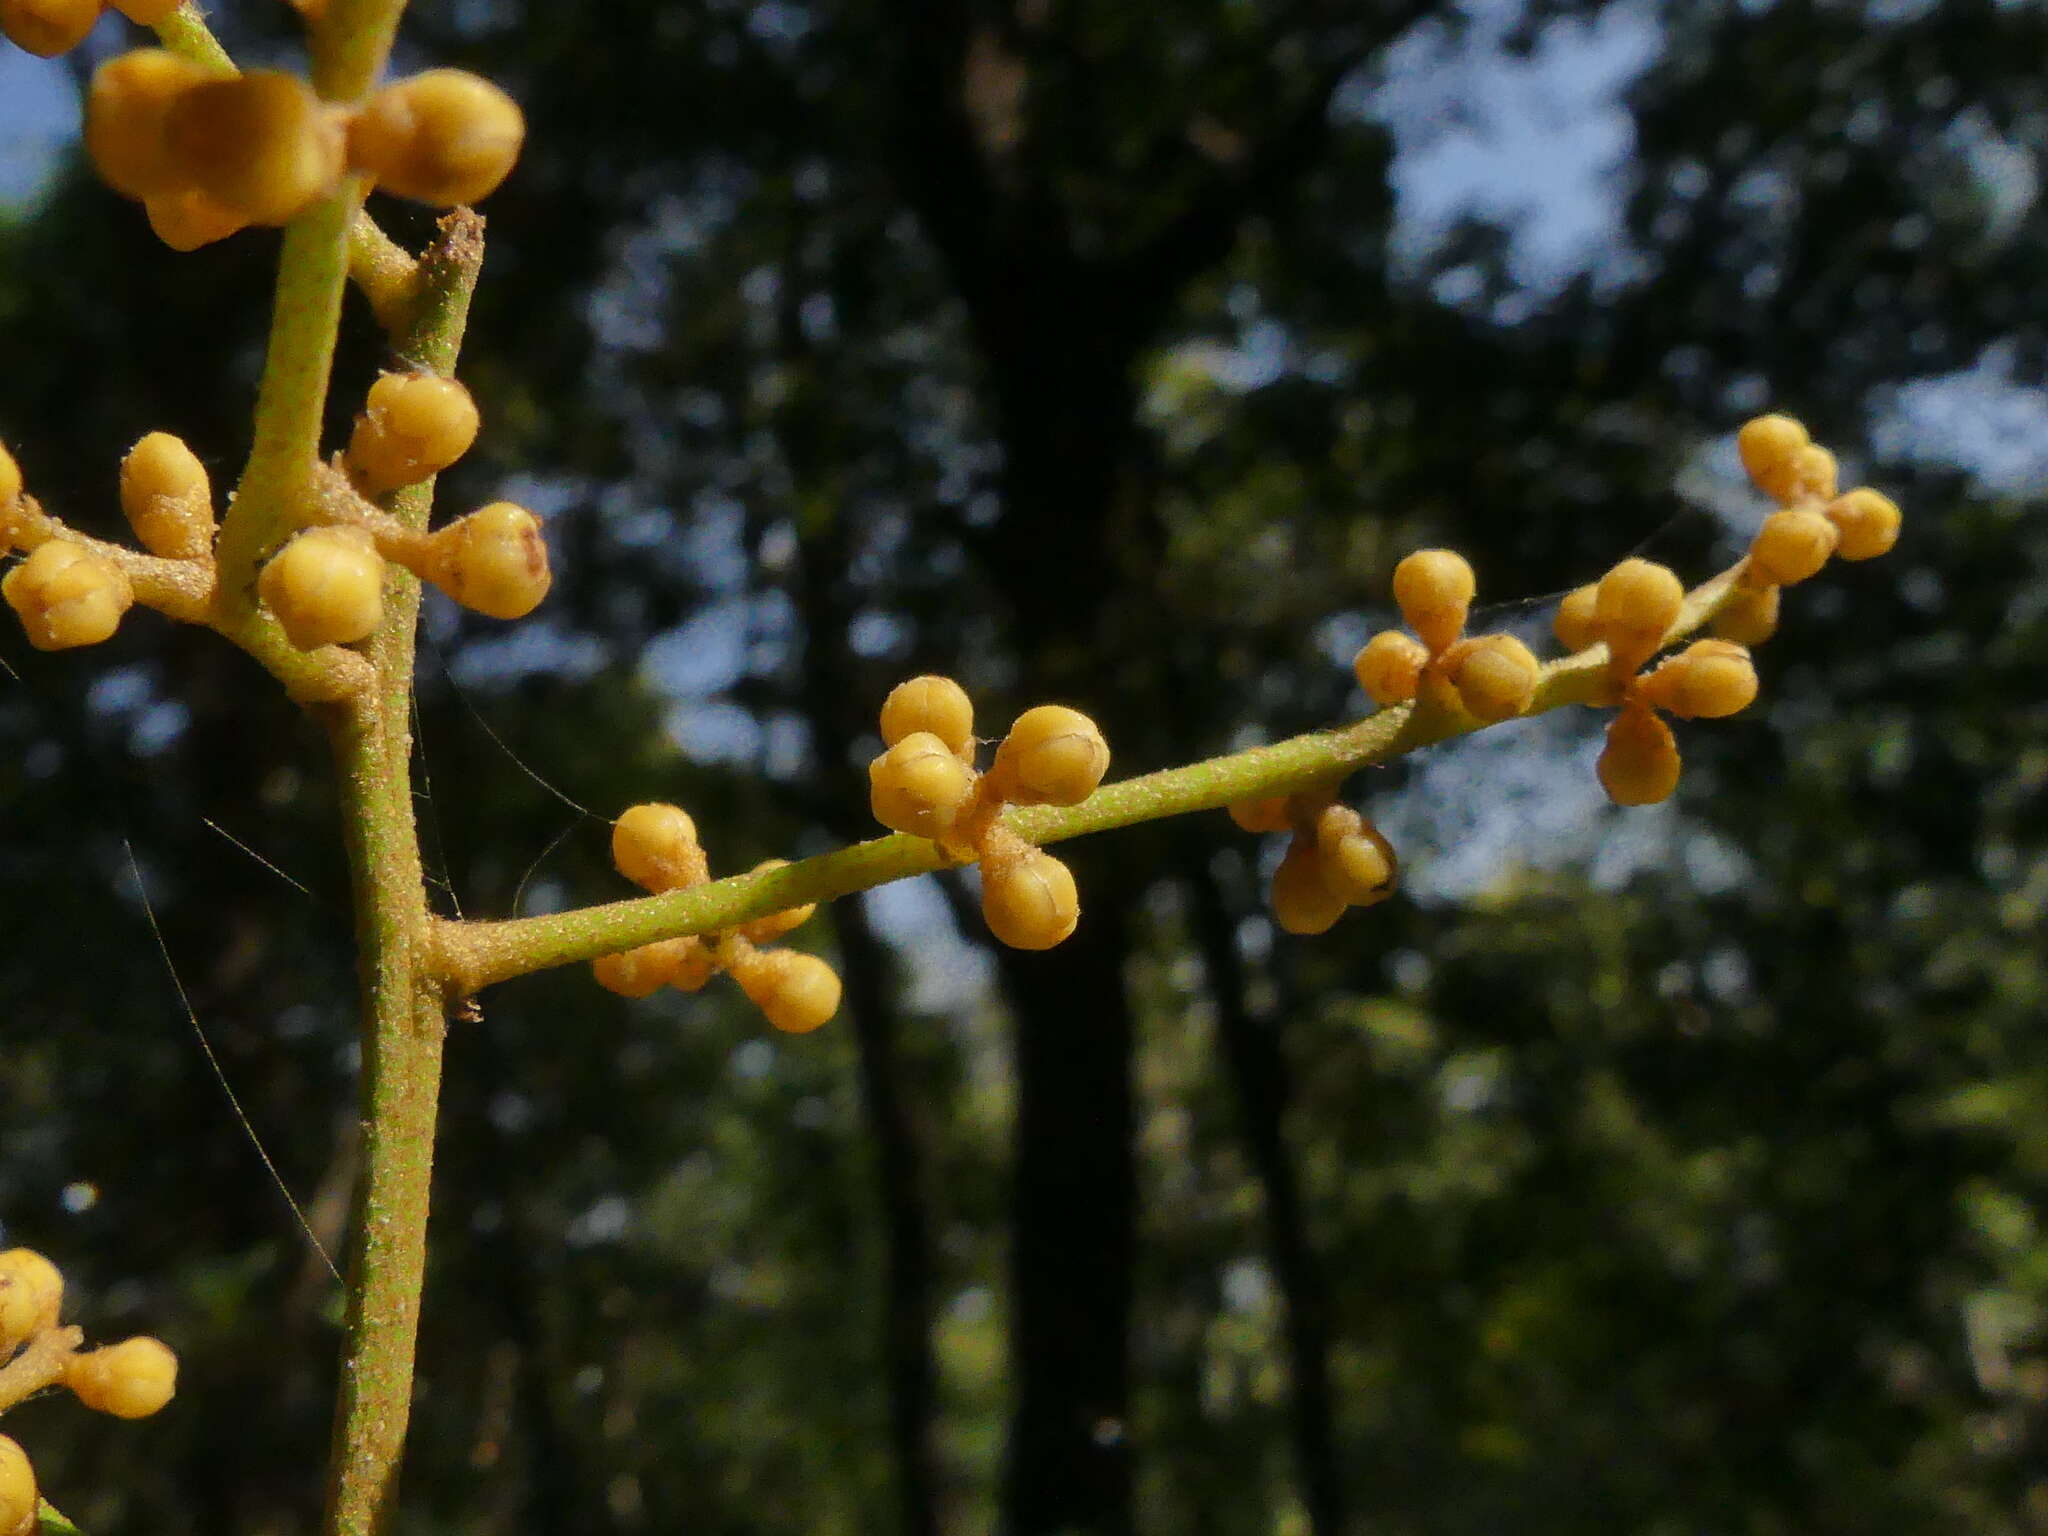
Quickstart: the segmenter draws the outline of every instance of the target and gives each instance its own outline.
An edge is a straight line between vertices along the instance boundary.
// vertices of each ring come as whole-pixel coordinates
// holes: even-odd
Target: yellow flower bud
[[[1790,502],[1797,495],[1799,480],[1798,454],[1811,440],[1803,424],[1786,415],[1773,414],[1752,419],[1740,429],[1737,440],[1738,450],[1745,469],[1754,484],[1766,495],[1779,502]]]
[[[1429,660],[1429,651],[1421,642],[1398,629],[1376,633],[1355,656],[1353,668],[1361,688],[1382,709],[1415,698],[1422,670]]]
[[[1286,931],[1302,936],[1324,933],[1342,916],[1348,903],[1332,889],[1326,878],[1324,861],[1315,838],[1297,835],[1289,846],[1273,878],[1269,896],[1276,922]]]
[[[1589,583],[1573,590],[1562,599],[1553,621],[1553,632],[1566,651],[1574,654],[1583,651],[1600,642],[1603,637],[1598,618],[1598,583]]]
[[[1071,935],[1077,926],[1079,913],[1078,891],[1070,869],[1060,860],[1033,846],[999,855],[992,853],[983,860],[982,907],[990,931],[997,940],[1012,948],[1037,951],[1053,947]]]
[[[1630,806],[1658,803],[1668,798],[1676,788],[1680,771],[1680,759],[1674,737],[1665,722],[1647,707],[1623,708],[1608,725],[1604,747],[1597,764],[1598,779],[1615,804]]]
[[[1802,506],[1779,510],[1767,517],[1753,540],[1748,556],[1750,577],[1757,583],[1783,587],[1796,584],[1816,574],[1825,564],[1841,537],[1835,524],[1817,510]]]
[[[1243,830],[1253,834],[1283,831],[1290,827],[1289,796],[1275,796],[1232,803],[1226,809],[1233,822]]]
[[[772,913],[745,923],[738,930],[743,937],[756,944],[766,944],[785,935],[806,922],[814,915],[816,906],[812,903]],[[751,873],[786,867],[789,861],[778,858],[770,858],[756,865]]]
[[[1897,542],[1902,524],[1901,511],[1892,499],[1869,487],[1858,487],[1842,495],[1827,506],[1825,514],[1840,534],[1837,552],[1844,560],[1858,561],[1876,558],[1890,551]]]
[[[118,193],[137,199],[180,189],[191,180],[166,136],[171,108],[187,89],[211,77],[205,69],[162,48],[144,48],[125,53],[102,64],[94,73],[86,105],[84,139],[90,157],[101,178]]]
[[[152,432],[138,441],[121,462],[120,499],[123,510],[143,547],[164,558],[197,559],[211,554],[215,525],[210,479],[203,465],[182,440],[170,433]]]
[[[64,1289],[62,1276],[54,1264],[41,1254],[25,1247],[0,1252],[0,1360],[32,1336],[58,1324]]]
[[[1752,587],[1738,587],[1712,621],[1711,630],[1716,637],[1747,646],[1755,646],[1769,639],[1776,629],[1780,605],[1779,587],[1774,586]]]
[[[1793,456],[1792,467],[1794,498],[1798,501],[1827,501],[1836,497],[1838,486],[1838,467],[1836,457],[1831,451],[1817,444],[1810,443],[1798,449]]]
[[[0,445],[0,511],[10,508],[18,501],[24,485],[23,477],[18,462],[4,445]]]
[[[964,757],[971,753],[973,742],[973,710],[971,700],[958,682],[946,676],[924,675],[899,683],[886,698],[880,711],[880,730],[885,746],[893,746],[912,733],[925,732],[937,737],[951,752]]]
[[[1093,720],[1078,711],[1058,705],[1041,705],[1020,714],[998,748],[991,773],[1005,800],[1018,804],[1076,805],[1086,800],[1099,785],[1111,759],[1107,744]]]
[[[10,1437],[0,1434],[0,1536],[32,1536],[37,1529],[40,1500],[33,1468],[28,1457],[19,1444]]]
[[[78,544],[54,539],[37,547],[23,562],[0,579],[0,594],[14,608],[32,645],[41,650],[57,650],[102,642],[113,634],[134,598],[128,577],[102,557]]]
[[[255,224],[282,225],[331,191],[342,172],[342,136],[338,121],[299,76],[275,71],[254,71],[240,76],[209,78],[182,91],[171,105],[164,132],[184,179],[222,206]]]
[[[362,490],[373,496],[426,478],[454,464],[472,446],[479,428],[479,413],[467,389],[459,381],[428,374],[395,373],[382,375],[369,389],[365,411],[358,416],[347,452],[349,472]]]
[[[701,883],[708,878],[708,868],[693,819],[678,806],[664,803],[644,803],[627,808],[614,824],[611,843],[614,865],[623,876],[653,893]]]
[[[776,1030],[799,1035],[813,1031],[829,1021],[836,1012],[843,994],[840,979],[828,963],[816,955],[796,951],[775,950],[750,954],[735,967],[734,974],[743,991]]]
[[[166,246],[181,253],[189,252],[233,235],[248,226],[248,220],[195,187],[145,197],[144,209],[152,230]]]
[[[1396,566],[1393,576],[1393,593],[1408,625],[1419,636],[1433,656],[1447,649],[1462,633],[1477,586],[1471,566],[1461,555],[1449,550],[1432,549],[1411,553]]]
[[[891,830],[937,839],[947,833],[973,794],[976,776],[937,734],[918,730],[904,736],[870,763],[870,804],[877,821]]]
[[[43,57],[53,57],[77,46],[90,34],[104,7],[104,0],[0,0],[0,33],[26,51]]]
[[[1369,906],[1384,900],[1392,894],[1398,874],[1398,861],[1390,843],[1372,823],[1347,806],[1332,805],[1319,814],[1315,826],[1316,867],[1326,889],[1348,906]]]
[[[605,989],[628,998],[643,999],[673,981],[694,939],[680,938],[655,942],[626,951],[598,957],[591,962],[594,979]]]
[[[1540,674],[1540,666],[1525,644],[1513,636],[1501,634],[1482,637],[1465,648],[1450,672],[1450,679],[1469,714],[1484,722],[1492,723],[1523,714],[1533,698]]]
[[[385,564],[368,532],[348,526],[314,527],[297,534],[265,564],[258,578],[258,593],[294,646],[301,650],[362,641],[382,623]]]
[[[63,1383],[87,1407],[125,1419],[145,1418],[161,1410],[175,1393],[178,1358],[165,1344],[152,1337],[136,1337],[74,1356],[64,1372]]]
[[[1664,636],[1682,611],[1684,587],[1666,566],[1632,557],[1614,566],[1599,582],[1595,603],[1595,622],[1610,649],[1610,666],[1617,673],[1633,673],[1661,647]]]
[[[547,553],[538,518],[532,512],[506,501],[487,505],[434,534],[428,578],[461,605],[498,619],[518,619],[531,612],[545,597],[552,582]]]
[[[1681,718],[1725,718],[1753,703],[1759,686],[1750,654],[1741,645],[1722,639],[1697,640],[1642,680],[1637,696],[1645,703]]]
[[[385,191],[440,207],[473,204],[497,188],[515,164],[524,136],[524,121],[518,105],[498,87],[474,75],[456,69],[433,69],[385,87],[374,95],[351,124],[348,148],[351,167],[368,174]]]
[[[675,942],[682,946],[675,954],[669,984],[681,991],[693,993],[701,989],[718,970],[718,963],[713,953],[700,938],[690,937]]]

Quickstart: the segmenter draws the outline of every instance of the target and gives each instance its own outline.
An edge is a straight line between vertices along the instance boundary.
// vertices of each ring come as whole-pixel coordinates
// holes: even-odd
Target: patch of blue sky
[[[1342,109],[1384,124],[1395,142],[1391,175],[1398,211],[1392,250],[1397,270],[1418,277],[1447,237],[1468,219],[1500,228],[1507,238],[1507,274],[1527,296],[1548,296],[1583,274],[1606,288],[1626,283],[1639,269],[1624,227],[1627,169],[1636,141],[1625,94],[1659,53],[1663,36],[1653,10],[1643,4],[1614,4],[1589,17],[1566,17],[1543,24],[1526,52],[1509,48],[1508,39],[1525,15],[1524,0],[1465,0],[1455,26],[1434,19],[1412,29],[1346,91]]]
[[[61,61],[39,59],[13,47],[0,47],[0,205],[17,206],[33,201],[47,185],[61,159],[77,137],[80,125],[78,95],[71,77]]]

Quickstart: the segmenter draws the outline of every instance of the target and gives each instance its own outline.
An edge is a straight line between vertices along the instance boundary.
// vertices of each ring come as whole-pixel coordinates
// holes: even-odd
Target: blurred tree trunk
[[[1344,1504],[1336,1451],[1332,1389],[1329,1375],[1330,1311],[1327,1287],[1310,1244],[1297,1174],[1284,1136],[1284,1120],[1292,1095],[1289,1069],[1279,1035],[1280,1014],[1256,1019],[1248,1005],[1244,968],[1236,940],[1237,917],[1215,873],[1204,865],[1209,848],[1189,838],[1183,843],[1195,936],[1217,1012],[1218,1032],[1250,1162],[1263,1192],[1269,1260],[1283,1302],[1290,1391],[1290,1430],[1300,1494],[1316,1536],[1339,1536],[1344,1528]]]

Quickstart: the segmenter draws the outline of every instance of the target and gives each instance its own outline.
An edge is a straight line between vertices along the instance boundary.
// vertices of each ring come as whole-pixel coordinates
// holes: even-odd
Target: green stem
[[[489,922],[433,921],[434,965],[455,994],[468,995],[496,982],[678,936],[703,933],[816,901],[824,901],[957,863],[929,840],[897,833],[785,866],[653,896],[532,918]],[[1017,808],[1004,813],[1003,823],[1034,844],[1041,844],[1334,783],[1355,770],[1482,727],[1482,723],[1462,713],[1407,704],[1388,708],[1349,725],[1103,786],[1079,806]],[[1548,663],[1525,716],[1601,699],[1609,684],[1605,645]],[[1735,593],[1739,566],[1694,589],[1664,640],[1667,645],[1696,631]]]
[[[354,891],[364,1017],[363,1103],[365,1163],[351,1276],[347,1346],[336,1420],[325,1530],[331,1536],[374,1536],[390,1518],[408,1421],[422,1286],[444,1029],[443,986],[425,959],[430,921],[412,801],[410,708],[420,584],[410,573],[394,565],[388,573],[385,620],[367,646],[376,685],[330,712]],[[443,221],[442,238],[422,261],[421,328],[400,340],[400,350],[445,372],[452,369],[482,258],[480,219],[461,211]],[[432,482],[422,482],[394,497],[393,514],[410,526],[424,526],[431,505]]]

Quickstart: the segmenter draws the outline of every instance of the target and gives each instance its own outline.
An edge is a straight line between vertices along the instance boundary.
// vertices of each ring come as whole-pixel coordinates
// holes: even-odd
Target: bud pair
[[[344,143],[342,120],[298,75],[269,70],[222,77],[163,49],[140,49],[110,60],[96,71],[87,101],[86,144],[95,166],[110,186],[151,206],[152,223],[171,225],[181,237],[235,223],[281,225],[330,192],[342,174]]]
[[[1617,677],[1632,676],[1656,653],[1683,610],[1684,587],[1669,567],[1632,557],[1617,564],[1599,582],[1576,589],[1562,601],[1552,626],[1561,644],[1574,653],[1604,641],[1609,648],[1609,671]]]
[[[1332,803],[1318,813],[1313,823],[1298,829],[1274,875],[1270,897],[1276,921],[1289,932],[1309,936],[1327,931],[1349,907],[1374,905],[1391,895],[1398,877],[1398,861],[1389,842],[1375,826],[1350,807]]]
[[[743,942],[728,967],[744,993],[778,1031],[795,1034],[813,1032],[835,1015],[843,992],[839,977],[828,963],[816,955],[787,949],[757,950]]]
[[[591,963],[594,977],[605,989],[632,999],[646,998],[666,985],[677,985],[688,991],[695,991],[713,971],[700,940],[694,937],[683,937],[656,942],[597,958]],[[683,985],[686,978],[694,984]]]
[[[1757,488],[1785,507],[1808,501],[1828,501],[1836,495],[1838,470],[1834,454],[1812,442],[1805,426],[1794,418],[1778,413],[1750,419],[1738,432],[1737,447],[1743,466]]]

